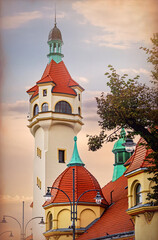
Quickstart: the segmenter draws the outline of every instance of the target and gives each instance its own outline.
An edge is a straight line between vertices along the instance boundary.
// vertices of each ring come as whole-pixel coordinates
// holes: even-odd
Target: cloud
[[[13,196],[7,195],[0,195],[0,201],[8,202],[9,203],[10,202],[11,203],[15,202],[13,203],[17,202],[21,202],[20,203],[23,201],[27,202],[25,201],[31,202],[32,201],[32,197],[26,196],[21,196],[17,195]]]
[[[150,75],[151,73],[151,72],[143,68],[137,69],[130,68],[126,69],[119,69],[118,72],[132,74],[139,74]]]
[[[15,29],[20,27],[29,22],[33,20],[42,18],[43,16],[41,12],[39,11],[34,11],[30,12],[22,12],[17,15],[11,16],[6,16],[1,18],[1,27],[4,29]]]
[[[77,81],[83,83],[88,83],[89,81],[86,77],[80,76],[82,77],[76,77]]]
[[[28,101],[20,100],[22,101],[17,101],[13,103],[2,103],[2,107],[1,105],[2,108],[4,113],[9,113],[13,112],[20,113],[20,114],[27,113],[28,111]]]
[[[97,122],[99,118],[97,114],[97,105],[95,97],[100,95],[100,92],[98,91],[90,91],[86,93],[86,98],[83,102],[83,106],[82,109],[83,113],[84,121]]]
[[[89,42],[97,44],[100,46],[104,46],[116,48],[125,49],[138,42],[139,41],[148,41],[154,32],[157,32],[158,13],[157,10],[157,1],[153,0],[135,0],[131,1],[123,0],[98,0],[96,1],[86,0],[84,1],[78,1],[74,2],[72,6],[75,11],[83,16],[82,24],[85,23],[85,24],[89,23],[95,27],[99,28],[99,34],[91,36],[90,35],[90,39],[85,39],[85,42],[89,43]]]

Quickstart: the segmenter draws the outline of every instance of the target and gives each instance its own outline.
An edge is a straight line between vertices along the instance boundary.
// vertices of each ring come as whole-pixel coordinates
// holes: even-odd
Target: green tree
[[[107,85],[110,89],[110,92],[108,94],[102,93],[101,96],[96,98],[97,104],[97,112],[100,118],[98,123],[101,128],[99,135],[89,136],[88,145],[90,150],[95,151],[102,147],[103,143],[107,141],[113,141],[118,138],[118,132],[117,130],[123,127],[129,129],[130,129],[130,136],[139,135],[145,139],[148,145],[154,152],[152,156],[154,160],[154,166],[147,170],[154,173],[154,178],[151,179],[156,183],[156,187],[154,189],[154,195],[150,195],[149,198],[158,199],[158,131],[158,64],[158,34],[154,34],[153,38],[151,39],[153,46],[151,50],[146,48],[141,48],[149,55],[147,61],[153,65],[152,78],[152,87],[142,84],[138,81],[139,75],[132,79],[127,79],[128,75],[126,73],[122,76],[118,75],[115,69],[110,65],[108,65],[110,72],[104,73],[108,79]],[[107,137],[105,132],[108,130],[113,130],[113,134]]]

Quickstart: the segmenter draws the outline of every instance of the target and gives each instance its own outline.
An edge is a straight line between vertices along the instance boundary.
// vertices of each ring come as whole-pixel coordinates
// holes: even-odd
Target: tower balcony
[[[43,122],[45,122],[45,126],[47,125],[47,121],[48,123],[49,127],[51,123],[51,125],[60,124],[66,125],[72,128],[75,128],[77,124],[78,128],[81,128],[83,124],[82,119],[84,118],[78,114],[71,114],[55,112],[51,111],[46,111],[48,112],[40,112],[32,118],[28,119],[29,123],[28,126],[30,129],[33,135],[37,128],[40,127]]]

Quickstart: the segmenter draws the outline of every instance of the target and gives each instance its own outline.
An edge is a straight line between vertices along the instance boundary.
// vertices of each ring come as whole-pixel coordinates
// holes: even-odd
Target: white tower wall
[[[74,97],[70,96],[48,94],[46,97],[41,96],[44,88],[45,90],[46,86],[42,86],[42,91],[39,86],[39,97],[33,101],[30,105],[30,111],[29,128],[35,139],[35,153],[34,162],[33,185],[33,217],[44,217],[44,211],[42,205],[44,204],[45,200],[43,196],[45,195],[48,185],[50,188],[55,180],[66,167],[71,158],[73,150],[73,139],[76,134],[81,130],[82,124],[82,117],[78,113],[78,107],[82,108],[81,107],[81,92],[77,89],[78,94],[80,94],[80,101],[78,95]],[[72,109],[72,114],[67,114],[55,112],[55,106],[58,101],[67,101],[70,105]],[[36,219],[33,223],[33,240],[44,240],[43,232],[45,231],[45,228],[41,228]],[[59,163],[59,150],[65,150],[65,163]],[[36,103],[39,107],[39,113],[35,116],[33,116],[33,110]],[[48,111],[43,112],[41,107],[44,102],[48,103]],[[51,86],[47,86],[47,91],[47,92],[51,92]]]

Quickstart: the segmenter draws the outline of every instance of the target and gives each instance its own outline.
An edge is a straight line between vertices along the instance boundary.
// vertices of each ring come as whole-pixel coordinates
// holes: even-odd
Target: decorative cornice
[[[126,212],[130,215],[136,215],[147,212],[157,212],[158,210],[158,206],[150,206],[147,204],[143,205],[140,205],[139,207],[139,205],[135,207],[133,207],[129,209],[128,208]]]
[[[29,125],[27,125],[29,129],[30,128],[31,128],[36,124],[41,121],[51,120],[56,121],[66,122],[71,123],[79,123],[81,125],[85,125],[79,120],[66,119],[62,118],[48,117],[44,117],[46,118],[39,118],[35,120],[37,121],[35,121]]]
[[[135,170],[134,170],[126,174],[125,173],[125,177],[130,177],[138,174],[145,171],[146,170],[148,169],[146,168],[140,168]]]

